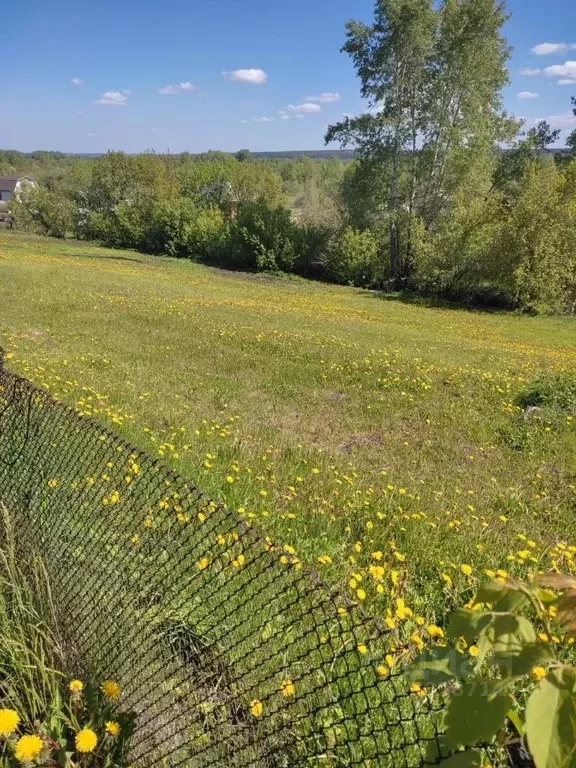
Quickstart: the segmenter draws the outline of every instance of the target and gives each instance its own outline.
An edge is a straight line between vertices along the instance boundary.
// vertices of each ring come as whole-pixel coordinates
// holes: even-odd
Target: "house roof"
[[[0,191],[9,191],[14,192],[16,188],[18,182],[23,179],[30,179],[33,181],[32,177],[28,176],[25,174],[16,174],[12,175],[0,176]]]

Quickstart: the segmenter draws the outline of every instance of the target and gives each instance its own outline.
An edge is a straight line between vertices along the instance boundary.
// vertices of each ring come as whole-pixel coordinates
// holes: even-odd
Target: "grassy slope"
[[[415,612],[439,623],[448,608],[465,596],[485,568],[520,573],[554,564],[571,569],[571,545],[575,544],[576,430],[568,416],[525,419],[512,402],[522,385],[542,370],[576,368],[576,326],[573,319],[533,318],[411,306],[360,290],[222,272],[190,263],[9,234],[0,234],[0,327],[11,367],[86,412],[112,423],[130,439],[196,480],[199,487],[260,522],[280,543],[292,545],[302,559],[316,564],[329,581],[337,579],[381,616],[394,609],[401,593]],[[385,573],[380,586],[369,569],[373,553],[381,552]],[[417,628],[410,620],[402,625],[401,636]],[[460,572],[463,564],[474,567],[472,577]]]

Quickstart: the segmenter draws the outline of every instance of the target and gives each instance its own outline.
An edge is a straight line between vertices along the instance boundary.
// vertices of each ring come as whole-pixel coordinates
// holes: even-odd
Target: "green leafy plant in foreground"
[[[487,744],[506,749],[511,765],[516,765],[514,755],[528,751],[536,768],[573,768],[576,764],[576,668],[557,659],[554,649],[565,641],[570,648],[576,635],[576,577],[552,573],[536,576],[530,585],[511,580],[490,583],[481,588],[470,608],[460,608],[452,615],[446,634],[457,647],[438,646],[419,655],[406,671],[411,680],[425,687],[446,685],[448,696],[443,718],[443,735],[433,760],[455,752],[442,765],[465,768],[482,765],[482,756],[476,751],[457,752],[461,748]],[[457,644],[466,644],[473,652],[469,658],[464,656]]]

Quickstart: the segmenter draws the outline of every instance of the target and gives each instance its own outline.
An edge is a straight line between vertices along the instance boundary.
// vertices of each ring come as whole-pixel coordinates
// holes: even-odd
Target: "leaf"
[[[425,759],[425,763],[436,764],[440,763],[452,753],[453,748],[450,742],[444,734],[438,734],[435,739],[429,742],[426,750]]]
[[[447,761],[442,761],[441,766],[448,768],[481,768],[482,764],[482,759],[480,754],[475,751],[465,751],[452,755]]]
[[[541,574],[535,577],[536,582],[545,587],[561,591],[574,587],[576,587],[576,576],[561,574],[551,572],[546,574]]]
[[[544,604],[549,605],[555,603],[558,599],[557,594],[553,591],[549,589],[537,589],[535,593],[537,598]]]
[[[501,652],[494,655],[494,662],[502,674],[509,678],[514,678],[521,677],[528,674],[534,666],[545,665],[553,660],[553,655],[549,647],[542,643],[534,643],[522,646],[518,652]]]
[[[486,628],[485,633],[490,643],[495,654],[500,656],[509,655],[516,655],[520,654],[525,644],[535,643],[536,639],[536,635],[532,623],[524,617],[519,617],[506,614],[493,613],[491,622]]]
[[[514,726],[519,736],[523,738],[525,734],[524,726],[517,711],[510,709],[506,714],[507,717]]]
[[[572,768],[576,763],[576,699],[574,695],[576,688],[576,670],[564,668],[552,671],[542,680],[529,698],[526,710],[526,733],[529,747],[538,768]]]
[[[483,626],[490,622],[490,614],[470,610],[470,609],[459,608],[451,615],[447,630],[448,637],[455,639],[463,637],[470,645],[479,634]]]
[[[557,618],[560,623],[564,625],[569,625],[576,621],[576,590],[570,590],[560,597],[557,604]]]
[[[423,685],[438,685],[453,679],[460,674],[466,673],[468,664],[466,659],[454,649],[445,647],[437,647],[421,653],[407,669],[407,676],[411,682],[417,682]]]
[[[474,600],[474,604],[487,603],[491,604],[500,599],[508,592],[506,584],[495,581],[491,581],[483,585],[479,590]]]
[[[518,591],[509,591],[506,595],[493,606],[493,612],[518,612],[529,600],[528,596],[524,592]]]
[[[467,683],[463,686],[458,695],[452,695],[447,707],[445,720],[446,734],[454,745],[471,745],[483,741],[491,741],[504,723],[506,714],[510,706],[510,696],[501,694],[495,694],[490,681],[484,680],[475,680]]]

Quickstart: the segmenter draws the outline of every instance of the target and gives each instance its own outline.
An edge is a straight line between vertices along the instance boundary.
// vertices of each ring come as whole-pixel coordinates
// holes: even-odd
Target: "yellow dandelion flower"
[[[209,566],[210,562],[208,558],[207,557],[203,557],[198,563],[198,567],[201,571],[205,569]]]
[[[36,735],[23,735],[16,743],[14,753],[17,760],[22,763],[29,763],[37,759],[43,747],[43,742],[41,738]]]
[[[362,655],[364,655],[368,653],[368,649],[366,645],[364,644],[358,644],[357,647],[357,651]]]
[[[547,673],[545,668],[541,666],[534,666],[531,670],[531,674],[535,679],[539,681],[543,679],[546,675]]]
[[[421,637],[415,632],[410,636],[410,637],[411,642],[419,649],[417,650],[422,650],[424,643]]]
[[[418,626],[423,626],[425,623],[425,619],[422,617],[416,617],[415,621]]]
[[[47,482],[48,487],[53,488],[57,487],[58,483],[58,480],[53,478],[51,480],[50,478]]]
[[[76,750],[80,753],[92,753],[96,746],[98,741],[96,733],[92,729],[85,727],[76,734],[75,741]]]
[[[386,677],[389,675],[389,671],[387,667],[384,665],[378,665],[380,666],[376,667],[376,672],[379,677]]]
[[[410,691],[415,694],[422,696],[424,696],[425,692],[422,688],[418,683],[413,683],[410,687]]]
[[[263,706],[261,701],[257,699],[253,699],[250,705],[250,709],[251,713],[254,717],[261,717],[263,710]]]
[[[466,564],[464,564],[459,567],[461,571],[464,575],[469,576],[472,574],[473,570],[471,566]]]
[[[107,680],[102,683],[101,688],[102,692],[107,699],[111,700],[115,700],[119,698],[120,694],[120,689],[119,684],[112,680]]]
[[[362,601],[366,599],[366,591],[360,588],[356,592],[358,599]]]
[[[295,689],[294,683],[290,679],[286,679],[281,682],[280,687],[280,691],[283,696],[288,697],[294,695]]]
[[[239,554],[236,558],[232,560],[232,566],[236,567],[240,567],[244,564],[245,560],[245,558],[244,554]]]
[[[69,684],[69,691],[73,694],[79,694],[83,691],[84,687],[83,682],[77,679],[73,679]]]
[[[108,734],[115,738],[119,735],[120,731],[120,724],[115,721],[106,721],[105,728]]]
[[[444,634],[443,630],[439,627],[435,625],[430,625],[427,627],[427,631],[431,638],[432,637],[443,638]]]
[[[345,615],[348,613],[347,609],[343,606],[339,606],[338,609],[338,614],[341,615]]]
[[[0,736],[8,736],[16,730],[20,721],[20,717],[16,711],[11,709],[0,709]]]
[[[478,647],[474,645],[473,645],[468,649],[468,653],[473,657],[477,657],[478,656],[480,651]]]

